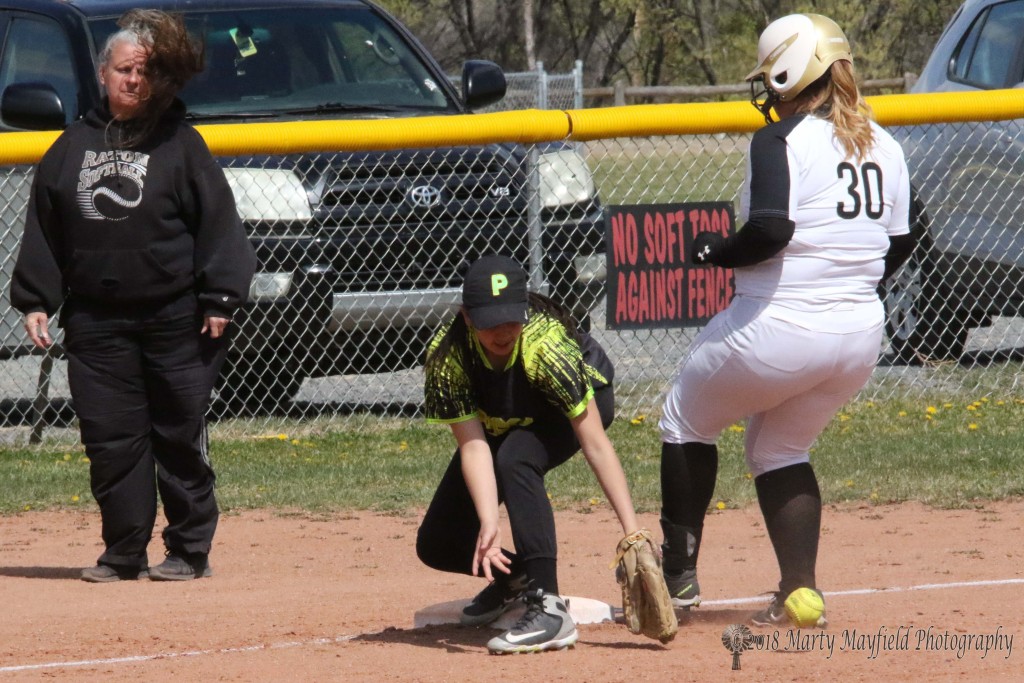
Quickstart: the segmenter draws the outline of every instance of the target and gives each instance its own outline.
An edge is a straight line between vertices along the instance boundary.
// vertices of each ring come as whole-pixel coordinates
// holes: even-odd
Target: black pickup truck
[[[464,265],[482,253],[499,252],[518,258],[534,275],[534,284],[572,307],[583,324],[604,287],[603,218],[587,163],[569,144],[553,143],[529,151],[512,144],[353,153],[329,151],[294,155],[233,157],[221,160],[261,263],[219,393],[234,404],[270,411],[292,398],[306,377],[332,374],[387,372],[419,365],[427,338],[458,302]],[[207,68],[181,92],[193,124],[412,117],[464,114],[502,99],[507,85],[502,69],[488,61],[469,61],[463,67],[460,92],[419,42],[394,17],[365,0],[0,0],[0,132],[60,129],[100,101],[95,55],[125,9],[144,6],[183,14],[191,31],[206,43]],[[9,219],[4,245],[20,237],[21,222]],[[4,346],[25,343],[11,334]]]

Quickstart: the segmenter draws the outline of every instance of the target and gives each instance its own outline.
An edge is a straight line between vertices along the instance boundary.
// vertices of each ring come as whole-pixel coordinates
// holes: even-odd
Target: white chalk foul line
[[[320,638],[304,641],[296,641],[216,649],[200,650],[150,655],[140,655],[112,658],[63,662],[54,662],[0,667],[0,673],[29,671],[36,670],[131,663],[177,658],[221,654],[240,653],[339,643],[353,640],[365,634],[356,634],[325,638]],[[970,587],[982,587],[1024,584],[1024,579],[995,580],[924,584],[907,587],[872,588],[841,591],[824,592],[824,596],[841,596],[883,593],[896,593]],[[701,605],[716,606],[754,604],[764,603],[768,597],[764,595],[752,597],[731,599],[702,601]]]
[[[349,641],[359,637],[359,634],[327,638],[321,638],[305,641],[297,641],[217,649],[199,650],[151,655],[141,655],[102,659],[47,663],[0,667],[0,673],[26,671],[46,669],[142,662],[164,659],[201,656],[205,655],[239,653],[299,647],[313,645],[334,644]]]
[[[823,591],[824,596],[839,596],[862,595],[881,593],[895,593],[969,587],[980,587],[1024,584],[1024,579],[1006,579],[1002,580],[991,580],[960,582],[924,584],[906,587],[871,588],[840,591]],[[764,594],[753,597],[717,600],[702,600],[701,605],[715,606],[757,604],[762,604],[771,598],[770,594]]]

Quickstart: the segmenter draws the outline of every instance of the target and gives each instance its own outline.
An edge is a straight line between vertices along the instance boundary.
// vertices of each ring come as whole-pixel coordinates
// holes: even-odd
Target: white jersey
[[[792,240],[779,254],[752,266],[735,269],[736,295],[770,303],[770,315],[813,330],[839,332],[864,330],[881,324],[884,312],[875,290],[882,276],[889,237],[909,233],[909,176],[903,151],[893,137],[873,122],[874,144],[867,159],[850,159],[835,138],[832,123],[811,115],[791,117],[755,132],[747,159],[747,171],[740,199],[740,223],[760,217],[785,218],[796,223]]]

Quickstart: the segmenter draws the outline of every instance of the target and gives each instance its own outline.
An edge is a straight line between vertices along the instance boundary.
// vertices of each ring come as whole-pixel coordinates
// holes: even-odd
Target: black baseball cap
[[[471,264],[465,276],[463,288],[462,304],[475,328],[485,329],[511,322],[526,323],[528,319],[527,274],[520,264],[508,257],[496,255],[488,255],[480,258]]]

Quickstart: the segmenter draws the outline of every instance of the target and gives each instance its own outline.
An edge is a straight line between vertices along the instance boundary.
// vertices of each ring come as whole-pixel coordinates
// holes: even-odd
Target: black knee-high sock
[[[765,473],[755,478],[755,486],[769,536],[776,554],[781,574],[780,592],[785,596],[799,587],[816,588],[815,568],[820,532],[821,510],[821,495],[813,469],[809,463],[801,463]]]
[[[692,442],[684,444],[662,443],[661,480],[662,500],[661,523],[664,535],[663,553],[664,571],[669,574],[678,574],[696,567],[705,515],[713,495],[717,477],[718,457],[716,445]]]

